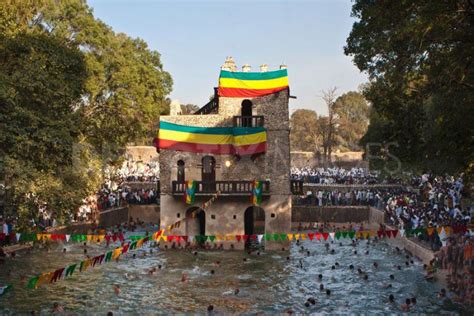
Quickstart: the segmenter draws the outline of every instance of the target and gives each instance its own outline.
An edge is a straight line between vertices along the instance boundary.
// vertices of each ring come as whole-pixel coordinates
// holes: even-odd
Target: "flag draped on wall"
[[[262,181],[255,180],[253,184],[252,197],[252,202],[254,206],[258,206],[261,204],[262,198],[262,193],[263,185]]]
[[[161,121],[158,136],[158,149],[167,149],[190,152],[220,154],[231,154],[248,155],[265,152],[267,136],[266,129],[262,127],[200,127],[180,125],[172,123]]]
[[[218,95],[224,97],[231,97],[246,98],[259,97],[274,93],[288,88],[288,78],[287,69],[281,69],[281,70],[266,72],[234,72],[223,70],[221,71],[219,80]]]
[[[193,204],[195,199],[196,184],[194,180],[187,180],[185,184],[185,192],[184,197],[186,204]]]

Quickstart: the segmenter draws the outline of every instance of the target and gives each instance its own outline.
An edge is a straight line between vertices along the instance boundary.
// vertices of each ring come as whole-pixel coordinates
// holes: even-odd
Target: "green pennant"
[[[272,239],[272,234],[266,233],[265,234],[265,240],[267,241],[271,241]]]
[[[143,239],[143,236],[137,235],[131,235],[133,236],[129,236],[129,239],[133,241],[137,241],[141,239],[142,237]]]
[[[107,252],[104,260],[106,261],[104,262],[109,262],[111,260],[113,252],[111,251],[109,252]]]
[[[213,235],[211,235],[209,236],[208,237],[211,242],[214,242],[216,238],[217,237]]]
[[[355,231],[349,231],[348,234],[348,235],[352,240],[355,236]]]
[[[31,278],[30,279],[28,282],[27,287],[31,289],[34,289],[39,279],[39,278],[40,277],[36,276]]]
[[[137,245],[137,241],[135,241],[131,243],[129,248],[130,250],[135,249]]]
[[[338,241],[340,239],[342,234],[341,233],[340,231],[339,231],[335,233],[335,237]]]
[[[78,264],[74,264],[69,266],[68,267],[66,270],[66,275],[65,273],[66,278],[68,276],[72,276],[74,272],[77,265]]]
[[[82,261],[81,260],[80,265],[79,271],[82,272],[83,267],[84,265],[84,261]]]
[[[348,234],[348,232],[347,231],[343,231],[342,233],[342,237],[345,238],[347,238]]]
[[[280,234],[280,238],[283,242],[284,241],[287,239],[287,234]]]
[[[274,236],[273,237],[274,241],[278,241],[280,238],[280,234],[276,233],[272,235]]]

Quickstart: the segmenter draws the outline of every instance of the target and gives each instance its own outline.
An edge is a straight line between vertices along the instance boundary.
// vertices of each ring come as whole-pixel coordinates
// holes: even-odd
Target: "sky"
[[[314,109],[319,114],[328,114],[321,96],[321,91],[335,86],[339,95],[348,91],[357,90],[359,85],[367,81],[367,76],[354,66],[350,57],[344,55],[343,48],[355,20],[350,16],[351,0],[289,0],[285,1],[269,0],[252,1],[248,0],[203,0],[88,0],[88,4],[93,8],[94,16],[112,27],[114,31],[125,33],[132,37],[139,37],[146,41],[150,48],[160,52],[164,69],[170,73],[173,79],[173,90],[170,97],[184,104],[191,103],[200,106],[205,105],[213,91],[213,87],[217,86],[220,67],[227,56],[232,56],[240,70],[243,64],[250,64],[253,71],[259,71],[260,64],[268,64],[270,70],[278,70],[280,64],[287,64],[291,93],[296,99],[290,99],[290,111],[300,108]]]

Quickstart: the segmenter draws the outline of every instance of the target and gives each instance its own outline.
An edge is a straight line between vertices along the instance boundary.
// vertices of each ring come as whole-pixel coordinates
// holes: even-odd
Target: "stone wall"
[[[326,206],[322,207],[312,206],[293,206],[292,211],[292,222],[296,223],[331,222],[338,223],[361,222],[369,221],[369,208],[365,206]]]
[[[159,206],[155,204],[150,204],[152,205],[129,205],[128,217],[133,217],[133,219],[140,219],[138,220],[143,221],[146,223],[159,224],[160,222],[160,206]]]
[[[369,210],[369,220],[371,223],[375,223],[380,224],[385,223],[385,214],[384,212],[373,207],[370,207]]]
[[[332,154],[332,160],[330,165],[346,168],[358,167],[368,169],[369,167],[368,161],[364,161],[362,156],[364,152],[360,151],[361,152],[337,152]],[[317,159],[312,152],[293,151],[291,154],[292,162],[292,166],[300,168],[305,167],[322,167],[325,165],[322,159]]]
[[[125,155],[130,158],[134,161],[141,161],[145,163],[153,162],[154,161],[158,161],[158,154],[155,147],[153,146],[127,146]]]
[[[104,227],[110,227],[125,222],[127,222],[129,218],[128,213],[128,207],[121,207],[119,208],[112,209],[101,212],[100,211],[99,222],[99,226]]]

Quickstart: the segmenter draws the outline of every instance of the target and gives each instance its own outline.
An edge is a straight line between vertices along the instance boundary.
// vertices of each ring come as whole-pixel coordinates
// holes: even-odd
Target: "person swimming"
[[[331,290],[330,289],[326,289],[326,295],[329,296],[331,295]]]
[[[368,281],[368,276],[366,273],[363,278],[365,281]]]
[[[324,284],[321,283],[319,287],[321,292],[322,291],[324,290]]]
[[[395,303],[394,296],[395,295],[391,294],[389,296],[389,303]]]
[[[373,263],[374,268],[378,268],[378,263],[376,262]]]
[[[392,274],[390,274],[389,278],[392,280],[394,280],[394,275]]]
[[[64,313],[64,311],[63,307],[56,302],[53,305],[53,307],[51,311],[52,314],[60,313]]]
[[[408,298],[405,301],[405,303],[401,305],[401,309],[406,312],[408,312],[410,308],[411,300],[412,299]]]
[[[323,276],[322,274],[318,274],[318,279],[321,280],[322,280]]]
[[[240,289],[238,288],[237,287],[234,291],[234,295],[238,295],[240,293]]]
[[[333,264],[331,267],[331,270],[335,270],[336,268]]]
[[[316,304],[316,300],[312,297],[311,297],[307,299],[307,302],[311,303],[311,305],[315,305]]]
[[[120,285],[116,284],[114,285],[113,286],[114,292],[116,295],[120,295],[121,291]]]
[[[187,279],[187,274],[185,273],[182,274],[181,282],[187,282],[188,278]]]

